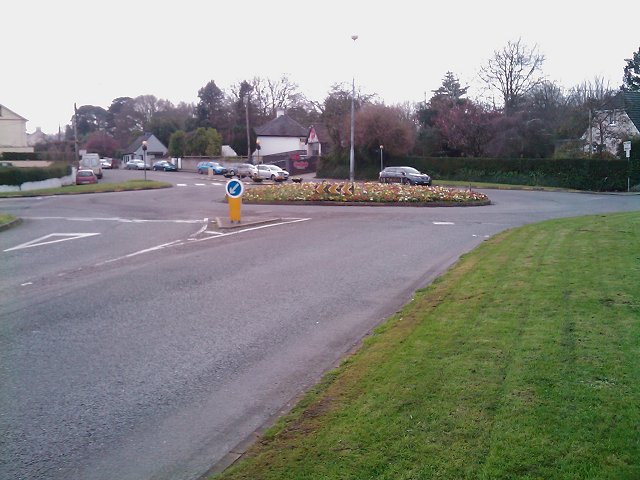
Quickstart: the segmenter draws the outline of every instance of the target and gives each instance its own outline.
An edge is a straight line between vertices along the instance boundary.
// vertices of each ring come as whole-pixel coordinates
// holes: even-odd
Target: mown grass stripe
[[[509,231],[485,242],[432,285],[417,293],[414,300],[374,332],[359,352],[330,374],[246,456],[245,461],[229,469],[221,478],[306,479],[541,478],[640,478],[640,346],[640,213],[556,220]]]

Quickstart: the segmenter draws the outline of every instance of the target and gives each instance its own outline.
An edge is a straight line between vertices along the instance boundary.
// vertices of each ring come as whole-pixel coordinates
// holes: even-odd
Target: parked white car
[[[131,159],[133,160],[129,160],[126,164],[126,169],[145,169],[145,164],[143,160],[139,159]],[[147,163],[146,168],[146,169],[150,169],[150,167]]]
[[[269,164],[260,164],[256,166],[258,172],[254,179],[257,177],[259,180],[256,181],[264,180],[285,181],[288,177],[288,173],[279,167],[275,165]]]

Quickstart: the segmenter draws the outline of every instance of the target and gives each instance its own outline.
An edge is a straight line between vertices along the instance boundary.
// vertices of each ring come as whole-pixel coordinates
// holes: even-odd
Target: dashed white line
[[[431,222],[435,225],[455,225],[455,223],[454,222],[440,221],[433,221],[435,222]]]

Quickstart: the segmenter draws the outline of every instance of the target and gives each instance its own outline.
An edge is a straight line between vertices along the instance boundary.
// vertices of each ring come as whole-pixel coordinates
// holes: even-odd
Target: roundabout
[[[384,206],[421,206],[425,207],[456,206],[482,206],[491,204],[490,199],[484,194],[473,190],[444,187],[411,186],[398,183],[390,184],[384,184],[376,182],[323,182],[321,183],[298,183],[269,185],[248,189],[243,196],[243,203],[262,204],[294,204]]]

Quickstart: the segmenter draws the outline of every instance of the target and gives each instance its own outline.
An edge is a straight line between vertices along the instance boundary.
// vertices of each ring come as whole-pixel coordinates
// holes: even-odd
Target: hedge
[[[411,166],[430,175],[437,180],[445,180],[555,187],[591,191],[626,191],[628,175],[632,186],[640,186],[640,160],[564,159],[510,159],[451,157],[428,158],[422,157],[393,158],[385,162],[385,166]],[[325,158],[318,173],[329,178],[343,178],[348,171],[348,159]],[[355,176],[360,179],[377,179],[378,164],[375,168],[370,161],[359,159],[356,155]]]
[[[0,160],[9,161],[32,160],[39,160],[39,156],[37,152],[0,152]]]
[[[72,170],[71,165],[65,163],[54,165],[47,167],[32,167],[28,168],[10,167],[4,167],[0,168],[0,185],[6,185],[13,186],[20,185],[27,182],[33,182],[47,180],[53,178],[61,178],[71,174]]]

